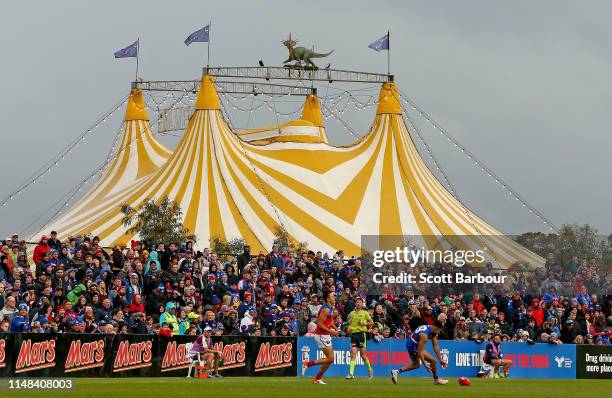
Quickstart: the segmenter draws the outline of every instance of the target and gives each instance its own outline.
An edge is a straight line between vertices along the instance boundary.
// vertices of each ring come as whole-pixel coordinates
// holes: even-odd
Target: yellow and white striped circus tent
[[[307,242],[309,247],[331,253],[342,248],[349,255],[360,255],[363,235],[438,237],[438,242],[425,242],[430,245],[460,248],[486,246],[490,256],[502,266],[508,266],[515,261],[541,263],[542,259],[503,235],[461,204],[434,176],[420,157],[404,122],[396,85],[390,81],[382,86],[376,115],[370,131],[351,145],[335,146],[328,143],[317,97],[307,97],[301,119],[286,124],[253,130],[232,132],[222,114],[221,105],[211,77],[204,76],[195,104],[195,110],[177,147],[165,163],[168,152],[150,137],[143,152],[138,152],[136,165],[116,160],[125,168],[113,174],[134,180],[112,188],[104,188],[104,177],[95,189],[99,192],[92,199],[89,193],[74,209],[47,227],[57,230],[61,238],[85,234],[97,235],[106,247],[139,238],[131,236],[123,225],[120,207],[125,202],[136,208],[149,199],[160,200],[167,196],[181,205],[185,227],[197,235],[199,248],[207,247],[209,239],[215,236],[229,240],[236,237],[243,237],[254,250],[269,250],[275,238],[275,233],[280,227],[298,241]],[[147,131],[144,118],[128,121],[129,107],[125,120]]]

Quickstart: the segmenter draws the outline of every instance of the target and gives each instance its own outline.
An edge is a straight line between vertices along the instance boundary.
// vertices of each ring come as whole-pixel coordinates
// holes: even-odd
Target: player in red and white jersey
[[[317,327],[314,338],[318,345],[325,355],[325,358],[321,358],[314,361],[309,361],[302,364],[302,377],[308,368],[312,366],[321,365],[321,368],[313,380],[313,384],[326,384],[322,379],[325,372],[333,362],[333,357],[332,336],[338,336],[338,331],[334,322],[334,308],[336,300],[335,292],[328,291],[323,294],[324,304],[319,310],[316,323]]]

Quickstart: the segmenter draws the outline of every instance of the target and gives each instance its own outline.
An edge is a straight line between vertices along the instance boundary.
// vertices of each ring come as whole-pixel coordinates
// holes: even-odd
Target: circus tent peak
[[[149,122],[149,118],[141,89],[132,89],[127,102],[124,118],[113,156],[97,182],[83,197],[68,210],[50,222],[46,228],[50,230],[66,231],[67,226],[72,224],[73,219],[79,217],[95,217],[96,210],[110,203],[114,203],[127,190],[135,184],[139,184],[166,162],[172,152],[154,138]]]
[[[213,77],[208,75],[204,75],[201,81],[200,91],[198,92],[195,104],[195,110],[220,110],[221,108],[219,98],[213,83]]]
[[[146,108],[144,101],[142,90],[138,89],[132,89],[128,101],[125,114],[124,121],[132,121],[139,120],[148,121],[150,120]]]
[[[126,108],[124,121],[113,160],[109,164],[107,169],[91,193],[97,193],[97,186],[103,189],[99,192],[103,198],[118,192],[139,180],[149,175],[166,162],[172,152],[154,138],[149,122],[149,116],[144,102],[142,90],[138,89],[132,89]]]
[[[298,119],[275,125],[251,129],[239,130],[236,134],[243,140],[254,144],[263,145],[275,142],[328,143],[328,139],[325,131],[319,98],[315,95],[308,95],[305,100],[301,117]]]
[[[322,116],[320,102],[318,96],[314,95],[308,95],[306,98],[302,114],[300,119],[309,121],[315,126],[320,127],[324,127],[323,118]]]
[[[396,84],[393,82],[387,82],[382,85],[379,95],[378,105],[376,113],[377,115],[384,114],[402,114],[402,108],[400,103],[400,99]]]

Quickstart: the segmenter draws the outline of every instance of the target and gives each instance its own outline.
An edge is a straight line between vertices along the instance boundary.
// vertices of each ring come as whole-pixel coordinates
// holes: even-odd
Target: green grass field
[[[328,385],[313,385],[310,378],[252,378],[196,379],[174,378],[156,378],[96,379],[76,378],[73,391],[8,391],[4,382],[0,397],[33,397],[124,398],[179,398],[196,397],[231,398],[238,397],[261,398],[298,398],[341,397],[364,398],[373,397],[432,398],[440,396],[457,398],[466,397],[510,397],[514,398],[529,397],[552,397],[556,398],[569,397],[603,397],[610,396],[612,384],[609,380],[579,380],[507,379],[487,380],[471,379],[472,385],[468,387],[462,387],[454,380],[450,380],[447,386],[434,386],[431,379],[401,378],[399,385],[393,385],[389,378],[379,377],[373,380],[359,379],[348,381],[341,378],[327,378]]]

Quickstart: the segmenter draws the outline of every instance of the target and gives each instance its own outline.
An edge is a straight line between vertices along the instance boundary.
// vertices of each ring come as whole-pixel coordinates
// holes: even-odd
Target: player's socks
[[[306,366],[309,367],[314,366],[315,362],[316,361],[311,361],[313,360],[306,362]]]
[[[405,372],[408,370],[405,370],[402,368],[396,370],[400,373],[400,374]]]
[[[372,370],[372,368],[369,360],[368,357],[364,357],[366,358],[363,358],[364,362],[367,367],[368,371],[371,372]]]
[[[315,380],[320,380],[321,378],[322,380],[323,374],[320,370],[315,377]]]
[[[356,362],[355,359],[351,359],[350,362],[350,367],[349,374],[352,375],[354,374],[355,362]]]

